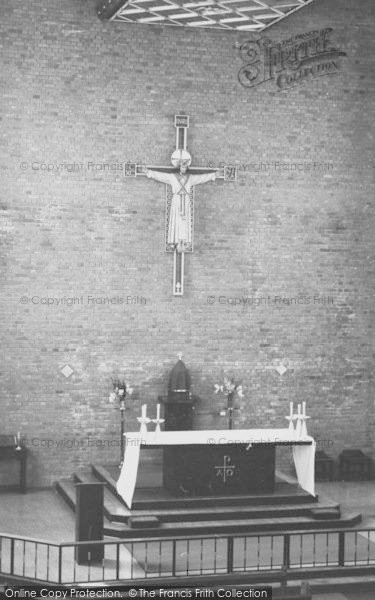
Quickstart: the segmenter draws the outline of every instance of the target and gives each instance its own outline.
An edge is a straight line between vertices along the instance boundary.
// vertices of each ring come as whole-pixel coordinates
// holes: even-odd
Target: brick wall
[[[217,413],[223,402],[212,390],[225,371],[242,381],[247,393],[236,416],[235,427],[282,426],[291,401],[307,400],[311,431],[336,457],[343,447],[359,447],[373,456],[374,399],[370,391],[373,375],[370,333],[374,319],[373,178],[374,13],[373,0],[319,0],[268,30],[267,36],[276,42],[310,30],[332,27],[335,44],[345,52],[338,75],[310,79],[286,91],[279,91],[274,81],[250,89],[240,86],[236,75],[243,64],[237,49],[251,34],[100,22],[93,2],[72,0],[2,0],[0,24],[3,58],[1,123],[2,295],[1,432],[21,431],[30,445],[30,480],[39,487],[91,461],[114,462],[118,458],[119,411],[107,401],[113,375],[124,375],[135,388],[127,415],[128,429],[135,429],[142,402],[154,408],[158,394],[165,393],[168,374],[180,349],[192,375],[194,392],[197,396],[196,427],[217,428],[226,426]],[[172,258],[163,249],[165,195],[163,185],[144,179],[124,180],[121,169],[103,170],[100,165],[142,160],[149,164],[168,164],[174,147],[173,115],[185,112],[191,116],[188,144],[196,167],[229,162],[239,164],[238,183],[209,183],[196,189],[195,252],[187,257],[185,297],[172,298]],[[273,167],[259,172],[248,165],[292,161],[324,165],[300,172]],[[238,298],[309,297],[311,304],[243,304]],[[43,305],[41,298],[77,298],[73,305]],[[124,302],[108,305],[88,303],[88,297],[124,298]],[[75,372],[67,379],[59,371],[68,363]],[[333,304],[314,303],[314,296],[333,298]],[[281,363],[289,369],[281,376],[273,369]],[[14,477],[3,463],[4,481]],[[146,299],[146,303],[127,301],[127,297]]]

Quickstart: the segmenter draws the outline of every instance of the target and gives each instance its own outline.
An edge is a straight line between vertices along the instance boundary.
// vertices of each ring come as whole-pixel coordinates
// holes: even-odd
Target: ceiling
[[[98,10],[98,15],[102,19],[126,23],[157,24],[162,24],[178,26],[260,32],[314,1],[315,0],[101,0]]]

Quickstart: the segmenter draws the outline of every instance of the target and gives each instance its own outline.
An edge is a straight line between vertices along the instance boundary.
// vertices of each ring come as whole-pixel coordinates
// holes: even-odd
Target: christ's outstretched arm
[[[213,181],[217,178],[217,174],[216,172],[212,172],[201,174],[191,174],[191,172],[190,171],[189,177],[189,181],[191,186],[193,186],[205,183],[209,181]]]
[[[171,173],[150,169],[143,165],[142,166],[139,171],[139,175],[144,175],[159,182],[167,184],[171,184],[171,182],[173,179],[173,174]]]

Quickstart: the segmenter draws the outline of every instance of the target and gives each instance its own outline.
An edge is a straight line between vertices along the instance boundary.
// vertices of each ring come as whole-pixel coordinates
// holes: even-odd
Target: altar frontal
[[[136,485],[141,448],[160,448],[164,449],[163,478],[164,487],[172,493],[185,493],[189,495],[212,495],[219,494],[238,495],[261,491],[272,493],[275,475],[275,448],[280,445],[291,445],[298,483],[302,489],[315,496],[314,478],[315,442],[312,437],[286,428],[280,429],[228,430],[186,431],[153,431],[129,432],[125,434],[125,452],[123,465],[116,489],[130,509]]]

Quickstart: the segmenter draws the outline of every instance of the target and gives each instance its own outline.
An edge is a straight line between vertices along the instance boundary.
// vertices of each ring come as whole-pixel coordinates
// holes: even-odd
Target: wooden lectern
[[[99,541],[103,540],[103,507],[104,489],[105,483],[96,482],[98,483],[76,483],[76,541]],[[86,564],[98,562],[102,562],[104,558],[104,545],[100,544],[96,545],[91,543],[86,545],[82,544],[76,547],[76,562],[79,564]]]

